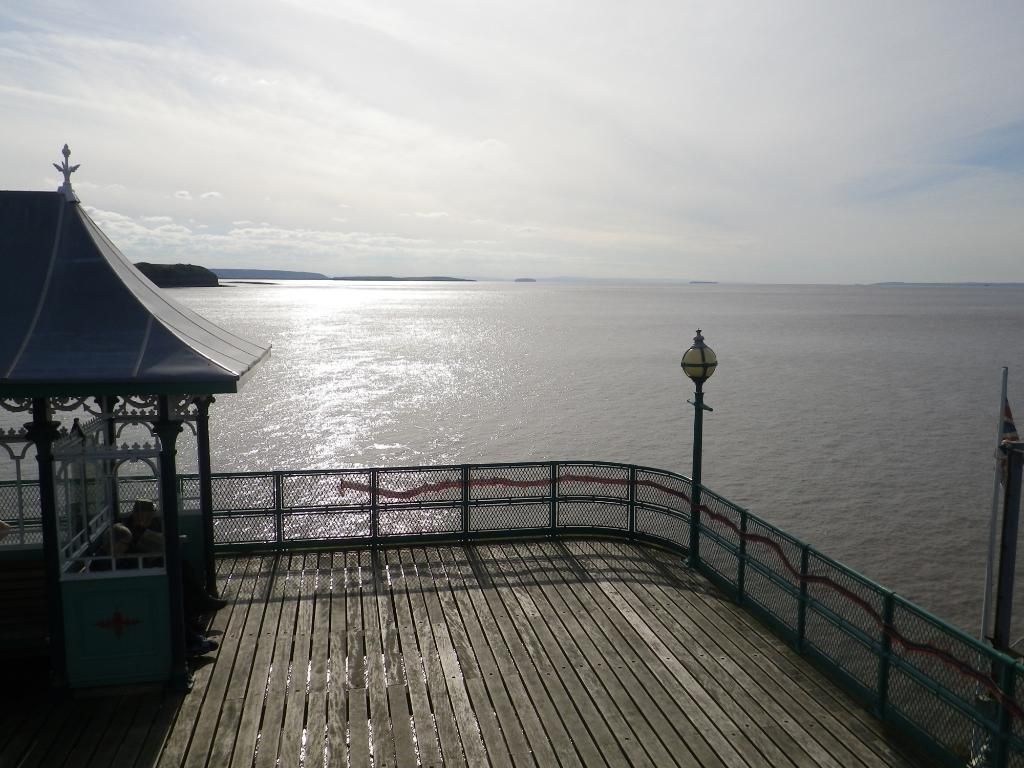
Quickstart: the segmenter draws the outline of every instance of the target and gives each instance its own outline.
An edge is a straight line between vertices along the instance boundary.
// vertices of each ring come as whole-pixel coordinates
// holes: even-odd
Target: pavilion
[[[63,184],[56,192],[0,191],[0,248],[6,273],[0,289],[6,331],[0,338],[0,407],[32,417],[24,428],[6,431],[0,439],[17,466],[19,514],[24,518],[34,499],[21,490],[22,461],[34,450],[38,464],[38,509],[28,511],[41,529],[46,611],[45,634],[53,682],[57,687],[163,681],[178,687],[188,686],[183,614],[182,577],[183,560],[214,590],[209,411],[215,395],[236,392],[271,349],[235,336],[172,300],[140,273],[91,219],[71,187],[70,150],[64,145]],[[118,557],[111,528],[134,501],[118,497],[129,469],[157,505],[162,519],[164,552],[147,552],[147,557]],[[196,434],[198,457],[198,510],[183,510],[176,465],[176,442],[186,423]],[[70,427],[60,422],[77,413]],[[132,431],[142,437],[129,442]]]

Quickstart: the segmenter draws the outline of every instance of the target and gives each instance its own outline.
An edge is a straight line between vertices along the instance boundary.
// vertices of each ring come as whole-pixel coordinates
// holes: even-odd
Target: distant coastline
[[[368,281],[401,282],[477,282],[473,279],[445,276],[428,276],[408,277],[386,276],[341,276],[329,278],[336,281]]]
[[[1024,283],[1018,282],[912,282],[890,281],[869,284],[869,285],[881,287],[1013,287],[1015,288],[1024,287]]]

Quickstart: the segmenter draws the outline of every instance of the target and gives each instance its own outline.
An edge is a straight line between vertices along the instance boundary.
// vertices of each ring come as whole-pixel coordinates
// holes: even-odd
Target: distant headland
[[[330,279],[324,274],[312,272],[263,269],[213,268],[212,270],[218,277],[226,279],[269,280],[326,280]]]
[[[188,264],[156,264],[144,262],[139,262],[134,265],[147,278],[160,288],[197,287],[219,287],[218,275],[212,271],[200,266]]]

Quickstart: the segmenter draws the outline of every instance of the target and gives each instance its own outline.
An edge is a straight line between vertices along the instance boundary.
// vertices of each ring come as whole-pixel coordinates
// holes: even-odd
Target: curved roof
[[[174,301],[141,274],[113,244],[75,200],[69,200],[60,192],[0,192],[0,264],[5,272],[0,287],[0,303],[3,331],[0,335],[0,396],[203,394],[236,392],[252,369],[268,355],[271,349],[237,337]]]

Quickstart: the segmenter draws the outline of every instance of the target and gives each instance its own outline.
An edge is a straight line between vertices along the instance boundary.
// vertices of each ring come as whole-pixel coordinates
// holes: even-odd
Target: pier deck
[[[218,560],[219,580],[230,605],[214,617],[212,627],[221,646],[196,669],[194,690],[186,696],[134,691],[102,696],[4,696],[0,733],[0,766],[424,766],[458,765],[615,766],[905,766],[914,764],[885,736],[879,724],[774,636],[682,563],[677,555],[636,544],[583,539],[233,557]]]

